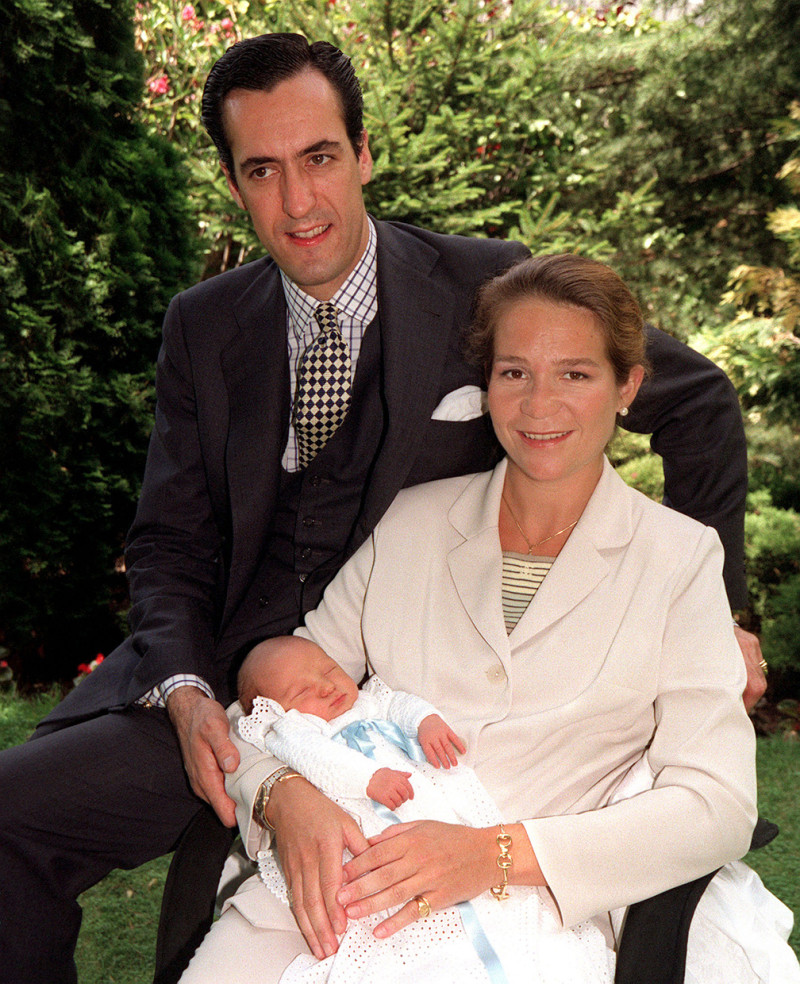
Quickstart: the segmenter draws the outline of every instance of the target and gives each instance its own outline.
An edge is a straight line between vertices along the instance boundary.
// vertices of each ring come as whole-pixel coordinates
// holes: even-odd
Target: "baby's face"
[[[316,646],[298,638],[293,651],[284,658],[274,661],[269,673],[269,686],[260,691],[275,700],[286,710],[295,709],[301,712],[313,714],[329,722],[353,707],[358,695],[357,685],[337,663]]]

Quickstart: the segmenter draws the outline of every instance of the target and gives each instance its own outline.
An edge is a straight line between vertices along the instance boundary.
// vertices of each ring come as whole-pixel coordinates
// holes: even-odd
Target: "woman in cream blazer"
[[[715,532],[628,489],[602,454],[618,413],[624,413],[642,378],[642,367],[617,366],[603,312],[541,286],[541,278],[608,279],[608,269],[573,256],[527,260],[498,280],[511,283],[511,295],[490,310],[489,404],[494,426],[509,456],[491,472],[434,482],[403,491],[359,551],[342,569],[298,633],[315,641],[358,681],[366,672],[379,674],[390,687],[417,693],[432,703],[466,743],[465,763],[473,767],[513,831],[511,881],[537,885],[564,927],[595,919],[614,945],[609,912],[703,875],[746,853],[756,818],[754,734],[741,699],[745,679],[721,574],[724,554]],[[478,894],[488,886],[485,859],[447,865],[449,845],[471,843],[459,828],[424,823],[411,831],[398,828],[379,845],[357,845],[338,899],[353,919],[387,907],[387,900],[406,903],[389,921],[391,931],[426,912]],[[242,764],[229,784],[248,851],[253,858],[269,837],[252,815],[258,789],[280,764],[241,742]],[[507,632],[502,605],[503,550],[523,553],[557,558],[516,625]],[[286,956],[303,948],[299,935],[257,883],[238,895],[232,905],[251,927],[280,930],[269,945]],[[627,799],[610,801],[636,764],[653,774],[653,787]],[[205,943],[184,977],[187,982],[212,980],[217,972]],[[279,807],[275,819],[279,841],[290,834]],[[209,936],[226,944],[225,914]],[[612,273],[614,297],[630,295]],[[242,711],[235,704],[230,713],[233,724]]]

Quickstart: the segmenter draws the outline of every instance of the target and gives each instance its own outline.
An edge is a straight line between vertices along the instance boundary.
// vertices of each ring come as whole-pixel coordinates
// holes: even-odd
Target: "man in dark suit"
[[[490,467],[498,448],[475,400],[482,381],[460,354],[460,337],[477,285],[528,253],[522,245],[444,236],[368,218],[361,195],[373,167],[361,119],[361,93],[349,60],[331,46],[288,35],[271,35],[235,45],[212,70],[204,95],[204,121],[216,143],[234,200],[247,211],[270,255],[176,296],[167,313],[157,375],[157,408],[143,488],[127,551],[132,604],[130,637],[42,723],[34,740],[0,755],[0,878],[4,880],[0,921],[0,965],[9,984],[76,981],[72,954],[81,918],[76,896],[115,867],[132,867],[169,851],[205,799],[230,827],[235,816],[222,779],[238,765],[224,713],[241,651],[255,638],[288,632],[301,621],[345,559],[362,543],[401,487]],[[742,527],[746,474],[744,437],[736,397],[724,374],[697,354],[652,328],[649,352],[657,373],[627,418],[632,429],[653,434],[653,447],[664,456],[667,494],[673,506],[717,527],[727,550],[726,576],[733,607],[743,606]],[[329,857],[341,856],[341,831],[316,807],[303,828],[308,865],[322,885],[304,917],[310,933],[327,942],[336,913]],[[337,379],[337,395],[327,394],[325,440],[318,437],[319,400],[314,381],[326,374]],[[334,341],[315,370],[309,357],[326,331]],[[311,393],[312,425],[300,414],[301,393]],[[320,301],[334,304],[334,313],[315,313]],[[307,844],[327,840],[322,856]]]

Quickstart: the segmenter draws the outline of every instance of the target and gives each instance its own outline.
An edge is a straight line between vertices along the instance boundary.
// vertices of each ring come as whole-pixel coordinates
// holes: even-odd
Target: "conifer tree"
[[[0,87],[0,383],[0,643],[22,681],[73,677],[76,665],[113,645],[123,632],[117,609],[124,608],[125,588],[120,559],[124,537],[132,517],[151,422],[153,366],[158,347],[160,322],[170,294],[193,279],[195,265],[184,178],[174,149],[145,132],[134,116],[143,85],[143,68],[132,41],[132,3],[115,0],[0,0]]]

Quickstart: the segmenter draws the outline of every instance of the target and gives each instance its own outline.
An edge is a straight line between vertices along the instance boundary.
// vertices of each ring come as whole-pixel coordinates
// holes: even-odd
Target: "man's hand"
[[[763,665],[763,657],[758,637],[736,625],[733,630],[743,655],[747,672],[747,679],[743,696],[743,700],[746,709],[749,713],[766,691],[767,683]]]
[[[376,771],[371,778],[366,790],[367,794],[370,798],[392,810],[396,809],[405,802],[414,797],[413,787],[409,781],[411,774],[385,767]]]
[[[456,752],[464,754],[466,750],[464,743],[437,713],[424,718],[421,722],[418,729],[418,739],[429,763],[438,769],[440,765],[446,768],[457,765]]]
[[[338,948],[337,934],[345,933],[347,918],[336,896],[343,883],[343,853],[346,848],[355,857],[367,848],[368,844],[355,820],[301,777],[287,782],[276,783],[271,792],[267,806],[267,820],[275,829],[276,846],[289,890],[292,910],[298,925],[314,955],[319,959],[332,955]]]
[[[173,691],[167,699],[167,710],[179,740],[185,768],[193,790],[199,797],[212,806],[223,824],[229,827],[236,826],[235,803],[225,792],[224,773],[234,772],[239,764],[239,754],[229,737],[229,723],[223,707],[196,687],[186,686]]]

